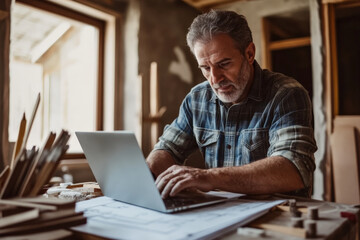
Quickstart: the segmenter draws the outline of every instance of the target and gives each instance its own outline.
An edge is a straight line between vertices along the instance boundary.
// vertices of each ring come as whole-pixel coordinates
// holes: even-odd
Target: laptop
[[[114,131],[110,132],[98,131],[93,132],[76,132],[76,135],[87,159],[91,169],[104,195],[113,199],[142,207],[166,213],[170,213],[227,201],[230,198],[200,192],[194,193],[181,193],[174,197],[166,199],[162,199],[159,191],[156,186],[151,172],[147,164],[133,132],[127,131]]]

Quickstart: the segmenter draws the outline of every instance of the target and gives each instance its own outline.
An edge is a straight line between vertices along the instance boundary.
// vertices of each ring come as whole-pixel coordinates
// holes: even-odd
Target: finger
[[[183,179],[183,176],[177,176],[173,178],[168,181],[166,185],[161,192],[161,195],[163,199],[167,198],[172,190],[172,189],[177,183]]]
[[[158,176],[155,182],[155,184],[157,184],[161,181],[163,177],[173,172],[176,166],[175,167],[174,165],[170,167],[160,174]]]
[[[172,197],[184,190],[192,187],[196,187],[196,184],[189,178],[184,178],[176,182],[176,184],[174,184],[171,190],[168,194],[171,198]]]
[[[159,179],[159,180],[156,185],[158,189],[160,192],[160,194],[168,183],[173,177],[172,173],[168,173],[170,174],[165,175]]]

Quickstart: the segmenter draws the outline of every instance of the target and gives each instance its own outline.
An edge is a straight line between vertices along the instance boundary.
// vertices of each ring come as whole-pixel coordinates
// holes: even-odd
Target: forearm
[[[280,192],[286,192],[300,189],[304,187],[302,180],[298,171],[294,165],[288,160],[280,156],[276,156],[257,161],[247,165],[236,167],[220,168],[208,169],[208,177],[214,189],[218,189],[226,191],[243,193],[248,194],[264,194]]]
[[[175,161],[171,155],[171,154],[166,151],[162,150],[158,150],[150,153],[146,160],[147,163],[151,171],[155,176],[156,177],[168,168],[173,165],[176,164]]]

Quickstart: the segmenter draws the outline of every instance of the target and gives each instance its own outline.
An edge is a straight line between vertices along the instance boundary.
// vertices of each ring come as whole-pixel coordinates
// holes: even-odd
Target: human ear
[[[245,56],[247,60],[250,63],[248,64],[253,64],[253,63],[255,59],[255,45],[252,41],[248,46],[245,51]]]

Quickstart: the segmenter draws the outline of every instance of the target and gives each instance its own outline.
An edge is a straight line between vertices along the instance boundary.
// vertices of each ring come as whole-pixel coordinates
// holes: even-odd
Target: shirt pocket
[[[242,164],[246,164],[267,157],[267,154],[269,146],[269,133],[268,129],[262,129],[244,129],[241,133],[241,144],[242,158],[241,160]]]
[[[207,163],[209,159],[214,159],[217,154],[217,145],[219,138],[220,134],[220,130],[216,130],[201,128],[196,127],[195,129],[194,127],[194,134],[198,145],[200,150],[206,161]]]

